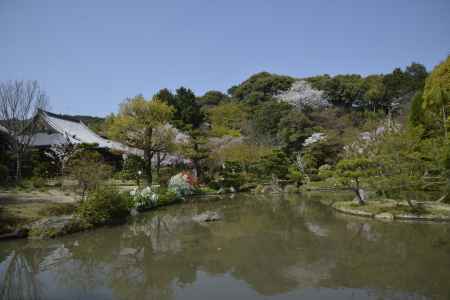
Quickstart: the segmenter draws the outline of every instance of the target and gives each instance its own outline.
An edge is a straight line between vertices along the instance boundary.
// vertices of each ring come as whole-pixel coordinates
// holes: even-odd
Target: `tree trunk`
[[[152,163],[153,153],[150,151],[146,150],[144,154],[145,164],[145,180],[147,185],[150,186],[151,186],[153,180],[152,175]]]
[[[194,172],[193,172],[194,174],[193,175],[198,179],[200,179],[201,174],[200,169],[199,163],[197,159],[193,159]]]
[[[442,105],[442,112],[443,122],[444,136],[446,140],[448,136],[446,123],[447,121],[447,116],[446,109],[445,105]]]
[[[157,179],[159,182],[160,174],[161,158],[161,154],[159,151],[156,155],[156,171]]]
[[[17,150],[16,157],[16,182],[19,182],[21,179],[21,157],[20,152],[21,151]]]
[[[61,173],[60,171],[61,175],[60,173],[61,179],[61,190],[65,189],[64,188],[64,176],[65,164],[63,160],[61,163]]]
[[[199,159],[194,158],[193,160],[194,170],[194,175],[198,178],[196,179],[200,180],[201,174],[202,176],[199,163]],[[194,142],[194,152],[197,153],[198,153],[199,149],[198,143],[196,142]]]
[[[409,194],[406,198],[406,200],[408,204],[413,211],[416,211],[417,209],[415,206],[412,202],[409,196]]]
[[[354,180],[356,181],[356,189],[354,191],[356,195],[358,200],[358,204],[360,205],[364,205],[365,203],[365,201],[362,196],[361,193],[359,180],[358,179]]]
[[[147,128],[145,132],[144,140],[145,138],[146,140],[145,144],[148,146],[144,150],[144,159],[145,171],[144,169],[145,183],[149,186],[151,186],[153,181],[152,174],[152,160],[154,153],[152,150],[152,148],[153,128]]]
[[[354,191],[357,197],[358,203],[360,205],[364,205],[365,203],[362,198],[360,194],[360,190],[359,189],[355,189]]]

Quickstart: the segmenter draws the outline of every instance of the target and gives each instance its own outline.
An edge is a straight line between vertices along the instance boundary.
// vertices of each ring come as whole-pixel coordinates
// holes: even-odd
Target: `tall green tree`
[[[173,114],[173,110],[170,106],[158,99],[146,101],[142,95],[126,100],[126,101],[120,105],[120,109],[118,114],[112,118],[109,130],[110,135],[124,142],[130,146],[142,149],[144,152],[144,159],[145,163],[144,168],[146,179],[148,184],[152,184],[152,160],[156,154],[166,151],[167,145],[170,141],[169,136],[161,136],[159,135],[167,133],[163,128],[170,120]]]
[[[164,102],[170,106],[174,107],[175,105],[175,96],[169,89],[165,88],[163,88],[156,93],[153,98],[161,101]]]
[[[350,108],[357,100],[361,100],[363,92],[363,79],[360,75],[354,74],[348,75],[338,75],[334,77],[329,81],[328,81],[324,87],[327,96],[330,101],[335,105]]]
[[[291,154],[297,151],[301,150],[303,142],[314,132],[313,129],[314,124],[303,112],[296,110],[292,110],[289,112],[280,119],[279,128],[277,134],[283,148],[287,153]]]
[[[446,124],[448,117],[448,112],[450,101],[450,54],[446,60],[434,68],[434,69],[428,78],[426,79],[423,96],[423,107],[441,115],[441,119],[445,137],[448,137]]]
[[[291,77],[268,73],[269,72],[261,72],[251,76],[246,80],[240,84],[229,89],[228,92],[230,94],[235,98],[239,100],[243,101],[249,104],[257,104],[266,101],[271,100],[273,96],[277,94],[281,91],[285,91],[290,88],[295,79]]]
[[[409,81],[409,89],[414,90],[419,90],[423,89],[428,73],[424,65],[414,62],[410,64],[412,65],[407,66],[405,70],[405,73]]]
[[[408,81],[407,76],[402,70],[401,68],[396,68],[391,73],[384,76],[383,81],[384,84],[386,88],[386,97],[389,102],[392,102],[397,99],[405,93],[406,89],[407,81]]]
[[[411,199],[416,191],[423,190],[431,187],[438,188],[443,184],[445,175],[444,161],[447,148],[444,146],[442,138],[426,138],[422,126],[416,127],[408,127],[398,131],[389,132],[377,139],[370,147],[371,159],[377,162],[377,177],[372,180],[371,185],[376,189],[390,194],[397,198],[404,195],[412,209],[416,209]]]
[[[184,87],[179,87],[176,91],[173,104],[170,104],[174,107],[173,122],[176,127],[182,130],[187,131],[199,128],[204,121],[205,120],[205,116],[197,99],[193,91],[189,89]]]
[[[423,91],[420,91],[416,93],[416,94],[413,98],[411,105],[410,111],[408,117],[409,124],[413,126],[414,127],[419,126],[419,125],[424,127],[425,128],[430,127],[431,120],[428,116],[428,112],[423,108]]]
[[[284,102],[271,101],[267,101],[256,106],[253,112],[250,117],[251,128],[248,130],[247,135],[249,135],[259,143],[274,144],[278,144],[278,133],[280,130],[280,120],[287,115],[293,109],[292,106]]]
[[[189,130],[189,137],[188,142],[183,144],[181,147],[181,151],[184,156],[191,160],[193,165],[195,176],[202,180],[203,178],[203,162],[209,157],[210,151],[208,147],[208,137],[204,130],[199,128]]]
[[[219,91],[211,90],[212,91],[207,91],[204,95],[198,98],[200,105],[205,106],[213,106],[218,105],[221,103],[229,100],[229,96]]]
[[[208,108],[207,111],[208,118],[211,125],[211,135],[219,137],[225,135],[235,136],[239,136],[244,123],[248,117],[247,108],[243,103],[235,102],[227,102]]]
[[[192,160],[195,172],[198,177],[202,177],[202,161],[208,157],[208,150],[206,145],[207,141],[205,130],[200,126],[205,122],[206,116],[193,91],[184,87],[179,87],[173,97],[166,91],[164,91],[162,99],[173,107],[173,114],[171,117],[171,122],[174,126],[183,131],[189,136],[188,143],[182,146],[181,148],[183,155]],[[161,99],[161,93],[157,93],[156,99]]]
[[[363,99],[365,102],[365,104],[370,110],[375,111],[384,104],[383,102],[385,98],[386,90],[385,86],[383,82],[383,77],[380,75],[370,75],[365,78],[363,84],[364,90]]]

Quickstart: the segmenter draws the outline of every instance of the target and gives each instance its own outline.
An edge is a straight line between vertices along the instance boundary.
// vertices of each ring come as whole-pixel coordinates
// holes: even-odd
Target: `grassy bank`
[[[414,209],[405,201],[397,201],[389,199],[380,199],[369,201],[364,205],[360,205],[352,201],[345,201],[335,202],[332,206],[336,211],[347,214],[378,219],[391,220],[406,220],[439,221],[450,221],[450,205],[441,203],[431,202],[420,202],[414,201]]]
[[[72,214],[76,209],[76,204],[72,203],[35,202],[31,202],[15,202],[3,203],[0,207],[0,235],[14,232],[15,230],[33,222],[46,217]]]

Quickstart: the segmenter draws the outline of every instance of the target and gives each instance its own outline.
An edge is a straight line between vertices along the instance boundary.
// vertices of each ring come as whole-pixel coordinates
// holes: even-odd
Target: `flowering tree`
[[[305,147],[313,144],[326,139],[326,135],[323,133],[314,133],[304,141],[303,146]]]
[[[307,81],[303,80],[299,80],[294,82],[289,90],[282,92],[275,96],[279,100],[290,104],[301,110],[306,107],[317,108],[322,108],[327,107],[330,105],[325,96],[324,92],[313,88],[311,86]]]
[[[168,185],[169,191],[176,193],[176,194],[178,198],[182,198],[188,195],[190,195],[194,193],[196,185],[197,185],[197,181],[196,177],[195,177],[190,174],[186,172],[182,172],[170,178]]]

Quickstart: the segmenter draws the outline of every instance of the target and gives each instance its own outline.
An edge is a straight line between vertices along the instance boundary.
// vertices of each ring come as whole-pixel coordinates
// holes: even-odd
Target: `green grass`
[[[381,199],[377,200],[370,200],[364,206],[351,201],[344,201],[335,203],[334,206],[338,209],[343,209],[366,212],[375,215],[382,213],[390,213],[395,216],[404,215],[410,215],[432,217],[440,218],[439,217],[450,218],[450,205],[440,204],[438,205],[432,202],[428,202],[423,205],[418,205],[416,204],[414,209],[405,201],[398,201],[387,199]]]
[[[59,203],[37,202],[26,202],[24,203],[9,203],[0,207],[0,234],[7,233],[13,231],[17,228],[37,220],[44,217],[59,215],[70,214],[74,212],[76,208],[76,205],[71,203]]]

